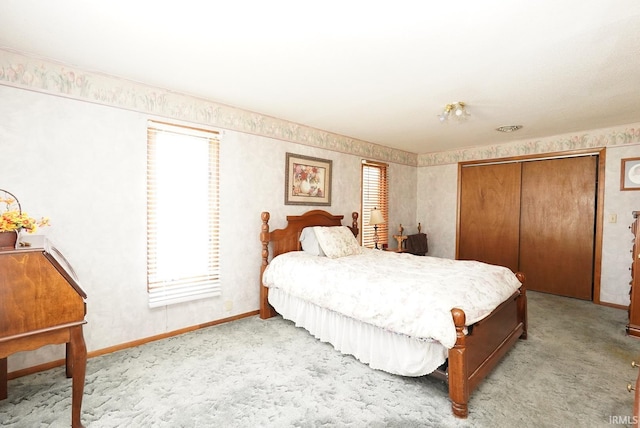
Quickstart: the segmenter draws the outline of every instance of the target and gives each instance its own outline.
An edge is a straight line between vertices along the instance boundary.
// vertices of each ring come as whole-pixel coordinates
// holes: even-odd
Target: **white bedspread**
[[[457,337],[450,310],[456,307],[465,310],[467,325],[481,320],[516,291],[521,284],[508,268],[472,261],[460,261],[430,257],[423,257],[363,248],[361,254],[333,259],[311,255],[302,251],[289,252],[275,257],[268,266],[263,277],[264,285],[270,288],[278,288],[296,297],[344,315],[396,333],[427,340],[435,340],[450,349],[454,346]]]

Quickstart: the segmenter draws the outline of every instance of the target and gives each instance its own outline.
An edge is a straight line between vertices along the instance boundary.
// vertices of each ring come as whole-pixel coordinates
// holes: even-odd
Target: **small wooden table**
[[[48,344],[66,344],[66,376],[72,378],[72,427],[77,428],[82,427],[81,418],[81,410],[86,370],[87,351],[83,335],[83,327],[85,323],[86,305],[84,300],[87,296],[77,282],[75,274],[62,255],[54,247],[44,249],[0,250],[0,400],[8,397],[7,357],[16,352],[34,350]]]

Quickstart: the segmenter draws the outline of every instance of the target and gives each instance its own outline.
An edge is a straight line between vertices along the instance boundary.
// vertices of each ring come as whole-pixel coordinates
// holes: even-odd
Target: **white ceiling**
[[[433,2],[397,0],[393,2],[332,0],[313,2],[301,0],[154,1],[150,0],[3,0],[0,4],[0,47],[193,95],[221,103],[417,154],[555,135],[640,122],[640,0],[501,0]],[[448,102],[465,101],[472,116],[463,124],[441,124],[437,116]],[[496,126],[522,124],[522,129],[509,135],[496,132]]]

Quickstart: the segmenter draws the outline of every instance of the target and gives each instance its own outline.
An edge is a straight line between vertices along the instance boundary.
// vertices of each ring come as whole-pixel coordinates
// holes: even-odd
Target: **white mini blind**
[[[147,281],[150,308],[220,295],[219,222],[219,140],[217,132],[149,121],[147,131],[148,148],[147,173]]]
[[[363,160],[362,165],[362,230],[361,235],[362,245],[366,247],[373,248],[375,244],[374,239],[374,226],[369,226],[370,213],[372,209],[376,208],[382,211],[386,223],[378,225],[377,231],[379,239],[379,246],[388,242],[388,189],[387,164]]]

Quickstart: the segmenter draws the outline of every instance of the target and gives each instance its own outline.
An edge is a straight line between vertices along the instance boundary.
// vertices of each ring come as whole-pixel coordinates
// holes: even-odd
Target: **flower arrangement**
[[[312,196],[323,197],[323,192],[320,187],[321,177],[321,172],[317,167],[313,166],[294,163],[294,184],[293,195],[298,195],[302,194]]]
[[[49,219],[44,217],[39,220],[33,218],[21,210],[20,205],[16,198],[10,193],[1,189],[0,189],[5,195],[4,197],[0,196],[0,204],[5,204],[5,210],[0,215],[0,232],[10,232],[24,230],[30,233],[34,233],[38,228],[49,225]]]

